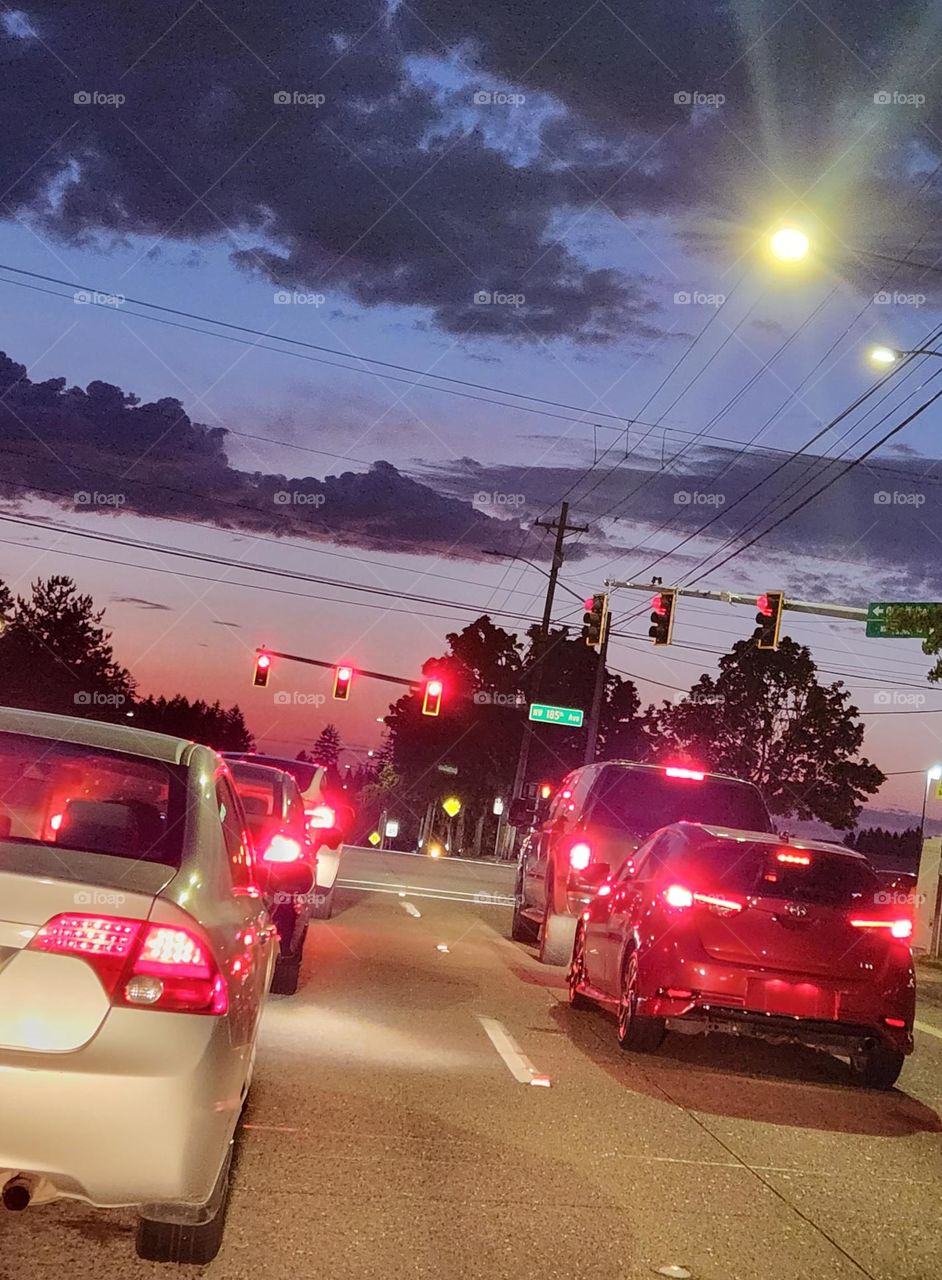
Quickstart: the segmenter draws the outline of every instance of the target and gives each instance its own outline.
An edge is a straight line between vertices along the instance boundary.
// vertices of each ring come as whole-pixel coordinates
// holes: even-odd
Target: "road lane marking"
[[[415,918],[421,918],[421,912],[410,902],[404,901],[399,903],[406,912]]]
[[[916,1020],[913,1025],[915,1029],[940,1039],[942,1039],[942,1031],[931,1025],[918,1020]]]
[[[515,1079],[521,1083],[549,1087],[551,1083],[549,1077],[539,1073],[520,1048],[501,1022],[479,1015],[479,1021],[491,1042]]]

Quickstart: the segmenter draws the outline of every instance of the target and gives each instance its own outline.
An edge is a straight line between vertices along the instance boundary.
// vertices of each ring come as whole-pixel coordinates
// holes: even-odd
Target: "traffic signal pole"
[[[568,524],[569,503],[564,501],[561,505],[558,519],[553,522],[534,521],[536,527],[556,530],[556,534],[552,561],[548,579],[542,619],[535,647],[537,651],[535,659],[531,665],[531,676],[528,702],[538,701],[542,682],[543,670],[542,663],[548,652],[546,647],[559,572],[564,560],[564,538],[568,532],[588,532],[588,527]],[[522,796],[525,787],[528,762],[533,733],[528,719],[524,724],[512,792],[513,797]]]
[[[863,607],[804,601],[785,598],[783,608],[791,611],[850,620],[867,621],[869,611]],[[717,601],[737,605],[756,606],[756,593],[745,594],[733,592],[672,587],[672,591],[678,596]],[[657,594],[658,588],[649,583],[609,580],[604,583],[607,590],[625,589],[642,591],[650,595],[653,591]]]
[[[588,720],[584,762],[585,766],[594,763],[596,754],[602,704],[604,693],[610,626],[610,617],[606,623],[598,653],[591,707]]]

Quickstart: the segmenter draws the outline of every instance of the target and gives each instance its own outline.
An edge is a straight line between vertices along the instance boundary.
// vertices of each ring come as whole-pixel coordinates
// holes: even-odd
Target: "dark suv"
[[[576,769],[565,778],[550,802],[546,817],[527,834],[522,846],[516,883],[512,935],[515,941],[538,942],[541,962],[562,965],[570,961],[576,921],[610,867],[619,866],[652,832],[664,826],[684,821],[758,832],[773,832],[772,821],[758,788],[750,782],[681,765],[650,765],[627,761],[610,761]]]

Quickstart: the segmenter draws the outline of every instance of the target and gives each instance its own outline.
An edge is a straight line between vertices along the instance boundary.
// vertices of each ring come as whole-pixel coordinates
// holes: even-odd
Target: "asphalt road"
[[[312,926],[298,995],[272,998],[265,1015],[255,1083],[243,1126],[224,1246],[214,1265],[189,1273],[234,1280],[281,1277],[561,1280],[641,1280],[668,1266],[684,1267],[696,1280],[925,1279],[937,1273],[942,1249],[942,1010],[937,1001],[921,1001],[916,1049],[895,1091],[884,1095],[847,1086],[843,1065],[820,1054],[712,1038],[670,1037],[655,1059],[623,1054],[609,1016],[568,1010],[561,971],[540,967],[530,950],[507,941],[511,868],[348,849],[335,918]],[[0,1275],[5,1280],[127,1280],[169,1272],[133,1255],[134,1215],[60,1204],[0,1217]]]

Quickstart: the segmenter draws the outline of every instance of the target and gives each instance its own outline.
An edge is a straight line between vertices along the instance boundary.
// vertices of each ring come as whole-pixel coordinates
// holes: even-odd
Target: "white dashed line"
[[[942,1030],[931,1025],[917,1020],[913,1024],[915,1029],[940,1039],[942,1039]]]
[[[522,1051],[501,1022],[496,1020],[479,1016],[480,1023],[500,1056],[517,1082],[547,1087],[552,1083],[548,1077],[539,1073]]]
[[[410,902],[404,901],[399,903],[407,913],[416,918],[421,918],[421,912]]]

